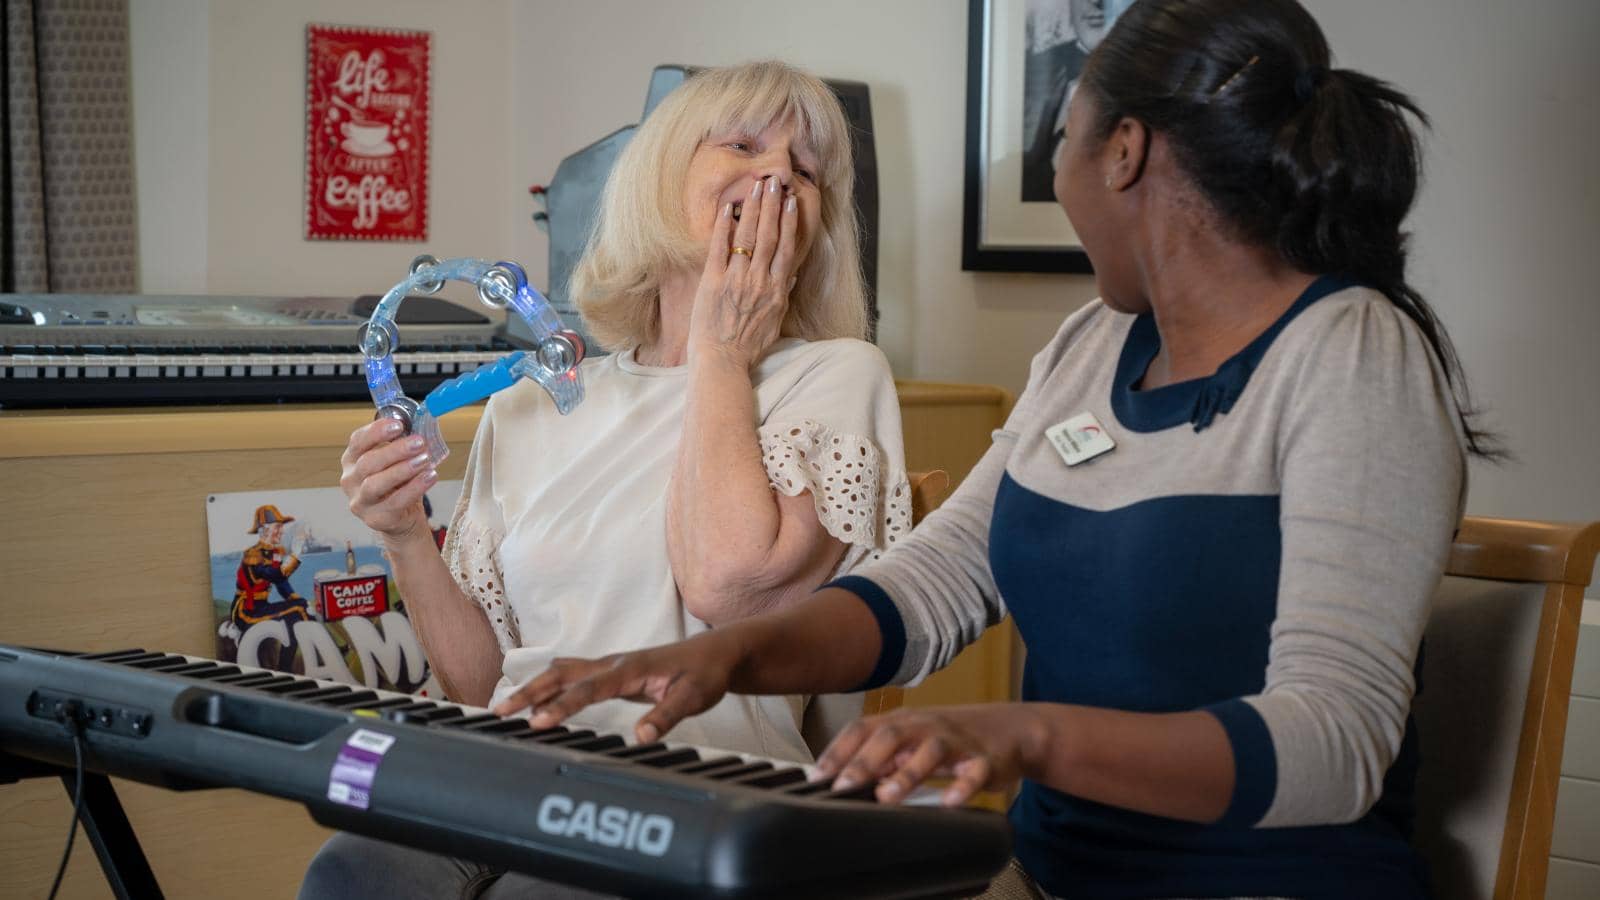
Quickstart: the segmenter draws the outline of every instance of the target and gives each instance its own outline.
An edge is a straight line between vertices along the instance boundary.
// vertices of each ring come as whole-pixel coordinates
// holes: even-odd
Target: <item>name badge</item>
[[[1091,413],[1083,412],[1045,430],[1045,434],[1068,467],[1090,460],[1114,449],[1115,443]]]

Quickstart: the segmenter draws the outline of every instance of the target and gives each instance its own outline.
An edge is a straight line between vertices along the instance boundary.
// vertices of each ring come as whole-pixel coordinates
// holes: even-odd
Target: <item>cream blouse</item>
[[[457,582],[481,606],[506,654],[495,701],[541,672],[558,656],[590,657],[677,641],[708,629],[684,609],[667,553],[665,509],[685,412],[687,367],[659,368],[638,364],[630,351],[583,362],[586,400],[566,418],[558,414],[542,388],[522,383],[491,398],[480,424],[443,554]],[[789,497],[810,491],[821,524],[848,547],[836,575],[876,556],[910,530],[910,494],[906,479],[898,402],[888,364],[876,346],[857,340],[804,341],[780,340],[753,371],[761,451],[771,485]],[[800,732],[808,698],[729,696],[712,709],[675,727],[669,739],[784,759],[807,760],[812,756]],[[629,736],[646,706],[621,700],[597,704],[577,717],[588,726]],[[830,698],[812,713],[835,723],[859,713],[859,697]]]

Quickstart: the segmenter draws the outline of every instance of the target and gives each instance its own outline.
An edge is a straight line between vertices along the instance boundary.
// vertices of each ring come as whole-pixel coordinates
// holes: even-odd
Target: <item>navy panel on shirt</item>
[[[1050,652],[1027,656],[1023,699],[1155,712],[1187,710],[1262,690],[1281,559],[1277,496],[1180,496],[1157,498],[1105,512],[1081,509],[1043,496],[1019,485],[1007,474],[998,489],[989,539],[990,565],[999,589],[1029,647],[1050,647]]]
[[[1154,498],[1115,510],[1088,510],[1042,496],[1006,474],[997,491],[989,543],[990,568],[1027,647],[1049,649],[1027,654],[1022,699],[1151,712],[1191,710],[1234,701],[1223,721],[1231,735],[1266,731],[1237,698],[1259,693],[1264,687],[1281,556],[1278,496],[1207,495]],[[1352,825],[1273,829],[1250,828],[1274,790],[1269,737],[1235,749],[1241,783],[1257,798],[1253,816],[1203,826],[1109,807],[1025,782],[1012,811],[1019,860],[1050,892],[1066,896],[1121,897],[1280,895],[1303,897],[1420,897],[1421,876],[1402,834],[1379,810]]]

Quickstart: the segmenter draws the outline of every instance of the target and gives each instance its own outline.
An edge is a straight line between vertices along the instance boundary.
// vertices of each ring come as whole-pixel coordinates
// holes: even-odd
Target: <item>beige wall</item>
[[[881,174],[880,340],[899,376],[1022,385],[1029,359],[1063,317],[1095,294],[1089,277],[965,273],[959,270],[963,152],[966,4],[957,0],[817,0],[803,5],[721,0],[548,0],[252,2],[229,0],[163,2],[134,0],[134,66],[145,289],[204,281],[193,289],[235,293],[370,292],[394,283],[419,245],[312,243],[302,240],[304,24],[311,21],[428,29],[435,33],[431,251],[439,255],[503,255],[522,260],[537,282],[545,280],[545,240],[528,221],[527,184],[547,180],[562,156],[638,116],[649,71],[658,62],[711,64],[780,56],[827,76],[865,80],[872,86]],[[1434,117],[1428,179],[1415,220],[1416,280],[1452,330],[1491,424],[1506,432],[1519,462],[1475,469],[1470,508],[1475,513],[1570,519],[1600,518],[1600,398],[1600,305],[1586,263],[1600,240],[1600,185],[1587,158],[1600,139],[1593,86],[1600,83],[1600,63],[1587,46],[1600,31],[1600,5],[1588,0],[1546,0],[1534,16],[1512,0],[1309,0],[1344,63],[1384,75],[1415,94]],[[201,98],[205,116],[173,103],[147,102],[156,79],[173,67],[207,75],[207,84],[180,88]],[[209,43],[204,70],[151,25],[163,17]],[[156,135],[185,134],[187,162],[147,166]],[[204,182],[201,223],[176,190],[198,191]]]
[[[144,290],[186,290],[225,294],[349,294],[382,292],[405,275],[409,259],[424,250],[440,255],[504,256],[513,254],[511,219],[517,199],[509,145],[511,49],[507,0],[440,3],[429,0],[210,0],[135,0],[131,5],[135,105]],[[423,30],[433,32],[429,242],[423,243],[305,241],[304,237],[305,27],[310,22]],[[185,78],[177,102],[164,90],[175,69],[204,78],[200,87]],[[174,152],[194,155],[188,166],[170,163]]]
[[[130,33],[136,188],[141,291],[152,293],[203,293],[207,292],[208,245],[206,233],[209,156],[209,19],[206,0],[133,0],[130,17]]]
[[[1590,0],[1547,0],[1533,5],[1503,0],[1309,0],[1344,65],[1371,70],[1411,91],[1434,121],[1427,157],[1427,181],[1411,225],[1415,235],[1414,281],[1433,302],[1453,335],[1489,425],[1504,432],[1518,460],[1503,467],[1475,466],[1469,507],[1477,514],[1600,520],[1600,290],[1592,271],[1600,236],[1600,175],[1593,158],[1600,141],[1600,63],[1592,44],[1600,35],[1600,5]]]

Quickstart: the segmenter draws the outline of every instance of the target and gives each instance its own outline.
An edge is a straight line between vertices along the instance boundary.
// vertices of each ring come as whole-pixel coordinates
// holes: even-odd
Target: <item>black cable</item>
[[[70,701],[64,713],[65,717],[63,723],[72,735],[75,754],[75,767],[76,771],[73,815],[69,828],[69,834],[64,853],[49,893],[49,900],[55,900],[69,860],[82,812],[84,792],[83,731],[83,724],[79,716],[76,701]]]

